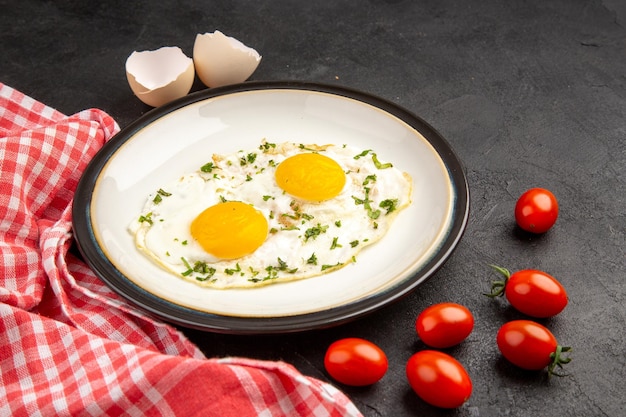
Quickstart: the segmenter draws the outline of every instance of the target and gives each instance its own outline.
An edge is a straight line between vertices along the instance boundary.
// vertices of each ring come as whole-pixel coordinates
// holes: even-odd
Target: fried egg
[[[129,227],[138,249],[163,268],[178,276],[203,286],[215,288],[232,288],[251,287],[318,276],[357,262],[357,256],[362,249],[377,242],[386,234],[397,214],[411,203],[412,180],[409,175],[383,160],[371,149],[364,150],[345,145],[310,145],[291,143],[276,144],[263,140],[257,148],[224,155],[214,154],[203,166],[150,194],[142,211]]]

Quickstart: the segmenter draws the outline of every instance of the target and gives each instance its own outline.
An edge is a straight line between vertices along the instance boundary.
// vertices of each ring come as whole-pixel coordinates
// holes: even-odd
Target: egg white
[[[412,180],[408,174],[399,170],[386,161],[380,159],[373,150],[363,150],[343,145],[307,145],[291,143],[275,144],[263,141],[257,149],[239,151],[229,155],[213,155],[205,165],[154,192],[149,196],[142,212],[129,228],[134,237],[137,248],[162,267],[178,276],[206,287],[223,288],[251,287],[312,277],[327,273],[357,261],[356,255],[365,247],[374,244],[386,234],[397,214],[411,203]],[[191,223],[204,209],[224,201],[242,201],[250,204],[263,213],[269,224],[269,233],[264,243],[252,254],[233,260],[221,260],[205,252],[189,231]],[[279,188],[274,177],[275,169],[281,161],[295,154],[314,151],[322,153],[338,162],[346,174],[346,184],[338,196],[322,202],[308,202],[289,195]]]

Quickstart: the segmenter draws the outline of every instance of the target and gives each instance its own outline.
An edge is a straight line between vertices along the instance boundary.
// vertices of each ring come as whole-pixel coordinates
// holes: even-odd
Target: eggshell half
[[[245,45],[237,39],[225,35],[218,30],[213,33],[197,34],[193,50],[193,59],[198,77],[207,87],[216,87],[243,82],[249,78],[259,65],[261,57],[257,51]]]
[[[138,52],[134,51],[128,58],[126,62],[126,72],[128,81],[132,91],[139,99],[150,106],[157,107],[188,94],[192,86],[195,75],[193,60],[185,55],[179,47],[163,47],[155,50]]]

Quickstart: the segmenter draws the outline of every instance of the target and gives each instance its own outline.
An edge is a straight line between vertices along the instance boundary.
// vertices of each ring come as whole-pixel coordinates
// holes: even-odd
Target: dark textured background
[[[327,380],[322,361],[326,346],[337,338],[352,336],[367,338],[380,345],[390,357],[390,369],[382,381],[368,388],[342,387],[366,416],[626,416],[625,280],[626,186],[626,0],[494,0],[284,1],[70,1],[0,0],[0,81],[68,114],[95,106],[109,112],[123,128],[150,109],[132,95],[125,78],[124,63],[131,51],[178,45],[191,57],[195,34],[219,30],[257,49],[264,56],[253,80],[298,80],[324,82],[360,89],[395,102],[424,118],[446,137],[464,161],[471,192],[471,214],[467,231],[453,256],[432,279],[404,299],[358,321],[332,329],[296,334],[257,337],[220,335],[185,330],[208,356],[238,355],[288,361],[307,374]],[[574,346],[568,377],[545,381],[542,373],[520,371],[501,359],[495,344],[496,329],[505,321],[521,317],[501,300],[493,301],[481,295],[495,276],[486,263],[497,263],[513,270],[538,267],[556,276],[569,291],[570,304],[559,317],[543,321],[563,344]],[[462,345],[448,350],[466,366],[475,384],[472,398],[458,410],[446,411],[427,406],[412,393],[404,377],[404,364],[411,354],[424,347],[413,332],[415,316],[426,306],[441,301],[457,301],[469,307],[476,317],[476,329]],[[533,237],[517,232],[513,218],[514,201],[525,189],[535,186],[551,188],[561,203],[561,214],[555,227],[544,236]]]

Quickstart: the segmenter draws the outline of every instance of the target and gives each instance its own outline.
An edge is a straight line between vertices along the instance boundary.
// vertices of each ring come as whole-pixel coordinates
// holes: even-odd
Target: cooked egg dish
[[[358,254],[364,248],[380,240],[387,232],[397,214],[411,203],[412,179],[370,149],[363,150],[344,145],[310,145],[291,143],[276,144],[263,140],[256,149],[239,151],[228,155],[214,155],[196,171],[160,188],[150,195],[143,210],[130,226],[137,248],[162,267],[178,276],[203,286],[221,289],[251,287],[318,276],[358,261]]]

